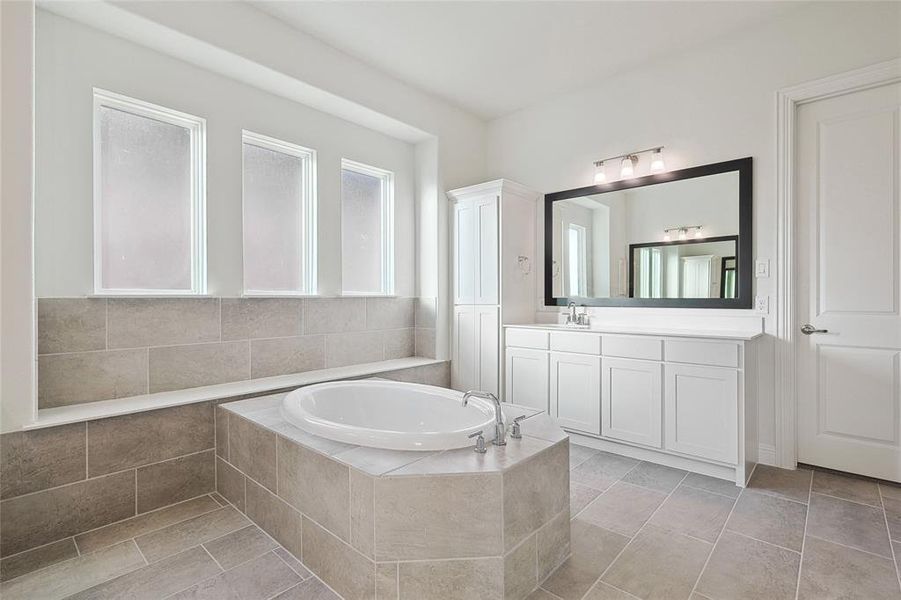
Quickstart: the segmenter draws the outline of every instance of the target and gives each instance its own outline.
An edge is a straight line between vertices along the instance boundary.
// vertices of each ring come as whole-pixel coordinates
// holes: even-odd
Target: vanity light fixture
[[[685,229],[680,229],[679,234],[679,240],[686,240],[687,238],[687,230]]]
[[[663,242],[668,242],[672,241],[672,232],[677,232],[679,241],[683,241],[687,240],[689,231],[694,231],[693,238],[699,239],[704,237],[701,231],[703,227],[700,225],[691,225],[687,226],[681,226],[668,228],[664,230]]]
[[[615,156],[605,158],[594,162],[594,173],[593,180],[595,185],[607,183],[607,176],[605,168],[605,163],[609,161],[621,160],[620,167],[620,179],[628,179],[635,176],[635,170],[639,162],[639,155],[648,153],[652,154],[649,169],[650,173],[659,173],[665,171],[665,164],[663,156],[663,146],[659,146]]]

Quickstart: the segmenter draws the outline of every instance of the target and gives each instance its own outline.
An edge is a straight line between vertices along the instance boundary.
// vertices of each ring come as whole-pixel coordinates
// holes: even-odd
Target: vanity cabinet
[[[759,334],[699,333],[697,337],[685,335],[610,333],[587,330],[567,330],[552,326],[510,326],[506,329],[506,366],[505,401],[547,410],[579,443],[714,476],[732,479],[743,486],[757,460],[756,343]]]

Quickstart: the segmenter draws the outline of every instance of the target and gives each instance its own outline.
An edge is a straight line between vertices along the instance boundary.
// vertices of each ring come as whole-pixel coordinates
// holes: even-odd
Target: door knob
[[[809,335],[817,333],[826,333],[829,331],[826,329],[816,329],[813,325],[809,324],[805,324],[801,326],[800,331],[805,335]]]

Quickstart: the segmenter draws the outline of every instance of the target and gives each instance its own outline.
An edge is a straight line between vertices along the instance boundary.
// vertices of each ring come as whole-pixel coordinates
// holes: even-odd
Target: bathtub
[[[309,433],[340,442],[382,449],[424,451],[455,449],[473,445],[474,441],[467,436],[482,429],[487,441],[494,438],[495,411],[491,402],[478,398],[471,398],[467,407],[462,406],[462,392],[432,386],[389,381],[362,380],[318,384],[298,389],[288,394],[283,401],[282,414],[286,421]]]

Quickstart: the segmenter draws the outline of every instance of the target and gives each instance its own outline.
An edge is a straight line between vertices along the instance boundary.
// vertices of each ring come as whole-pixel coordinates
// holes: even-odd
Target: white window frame
[[[93,252],[94,294],[107,296],[188,295],[205,295],[207,290],[206,223],[206,119],[98,88],[93,88]],[[111,108],[135,115],[186,128],[190,133],[191,205],[191,290],[102,288],[102,231],[101,190],[100,107]]]
[[[348,291],[344,289],[343,274],[343,259],[342,263],[342,296],[394,296],[395,282],[394,227],[394,182],[395,176],[393,172],[347,159],[342,159],[341,165],[342,171],[347,170],[361,174],[379,178],[382,182],[381,191],[381,212],[382,216],[381,229],[381,292],[366,292]],[[343,185],[341,199],[342,221],[343,223]]]
[[[315,296],[318,292],[318,224],[317,220],[318,206],[316,174],[317,174],[317,151],[312,149],[246,130],[242,130],[242,279],[246,283],[246,257],[244,253],[246,232],[245,222],[246,212],[246,200],[244,192],[244,143],[302,159],[302,172],[303,182],[301,204],[301,230],[304,236],[301,261],[303,271],[301,279],[303,290],[250,290],[242,282],[243,296]]]

